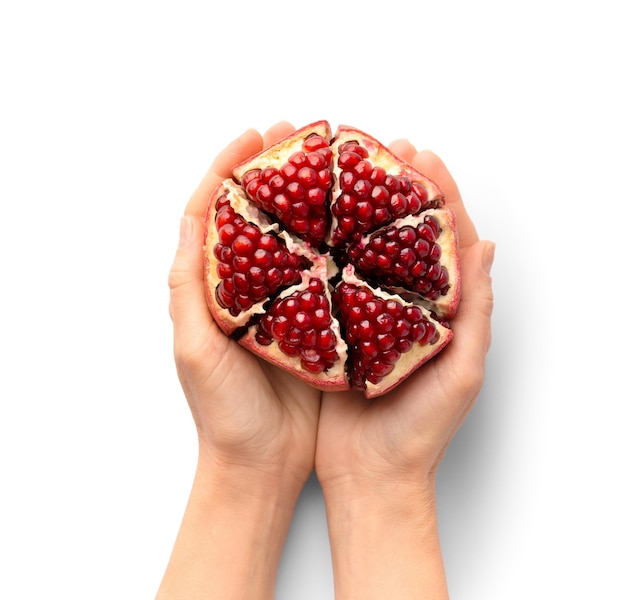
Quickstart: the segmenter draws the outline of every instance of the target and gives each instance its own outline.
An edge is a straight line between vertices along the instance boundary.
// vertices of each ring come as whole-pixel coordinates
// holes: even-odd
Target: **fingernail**
[[[188,216],[183,216],[180,221],[179,236],[179,248],[184,248],[189,246],[191,242],[192,236],[192,232],[193,224],[191,220]]]
[[[483,270],[488,274],[490,274],[494,259],[495,255],[495,244],[492,242],[488,242],[485,246],[483,251],[482,260]]]

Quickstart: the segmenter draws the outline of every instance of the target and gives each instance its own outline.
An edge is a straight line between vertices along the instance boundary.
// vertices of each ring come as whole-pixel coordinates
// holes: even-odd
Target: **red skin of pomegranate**
[[[448,322],[453,319],[460,299],[460,272],[455,214],[448,208],[437,184],[396,156],[371,136],[355,128],[340,125],[333,136],[328,121],[318,121],[300,129],[232,169],[233,177],[224,181],[213,193],[206,211],[204,265],[207,304],[219,328],[249,350],[321,390],[336,391],[358,388],[370,399],[388,392],[441,351],[453,337]],[[350,261],[350,246],[355,257],[366,253],[372,270],[360,272]],[[416,264],[424,247],[428,249],[427,268]],[[387,275],[387,265],[393,264],[401,285],[393,285],[393,274]],[[423,231],[427,241],[416,241],[411,229]],[[354,307],[332,306],[332,301],[354,302]],[[344,285],[350,296],[333,292]],[[429,229],[422,224],[425,218],[436,224]],[[384,275],[385,287],[376,281]]]

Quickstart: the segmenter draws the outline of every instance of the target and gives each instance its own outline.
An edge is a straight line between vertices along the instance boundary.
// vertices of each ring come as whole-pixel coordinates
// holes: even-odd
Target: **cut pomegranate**
[[[333,292],[333,303],[338,309],[338,319],[344,324],[346,341],[349,347],[348,370],[352,387],[366,389],[370,397],[383,393],[400,383],[403,379],[448,342],[452,332],[428,316],[428,312],[416,304],[404,302],[402,297],[391,295],[381,290],[375,290],[353,276],[344,273],[344,279]]]
[[[329,240],[332,245],[342,246],[348,243],[359,241],[364,233],[369,232],[398,218],[411,214],[417,214],[426,209],[438,207],[443,204],[443,197],[436,184],[417,171],[409,164],[399,159],[372,137],[354,128],[339,126],[333,142],[333,148],[337,157],[335,169],[335,182],[331,201],[332,227]]]
[[[328,121],[319,121],[302,128],[234,168],[232,178],[225,180],[211,196],[206,217],[205,276],[207,303],[218,325],[228,335],[235,335],[241,345],[321,390],[361,389],[371,399],[389,391],[445,347],[453,335],[448,323],[454,317],[460,297],[460,272],[455,219],[436,183],[390,152],[374,138],[352,127],[340,126],[333,136]]]
[[[460,287],[458,283],[459,264],[455,231],[456,227],[454,214],[447,207],[435,210],[429,209],[416,216],[408,215],[348,246],[347,253],[350,262],[361,275],[383,287],[419,302],[432,310],[439,316],[444,318],[453,317],[459,299]]]
[[[327,123],[322,122],[311,126],[306,130],[303,138],[291,137],[274,149],[274,156],[263,153],[252,158],[233,170],[234,177],[239,179],[249,198],[265,211],[271,214],[290,231],[301,238],[314,244],[319,244],[324,241],[327,231],[327,196],[332,184],[332,169],[333,153],[329,145],[330,130]]]

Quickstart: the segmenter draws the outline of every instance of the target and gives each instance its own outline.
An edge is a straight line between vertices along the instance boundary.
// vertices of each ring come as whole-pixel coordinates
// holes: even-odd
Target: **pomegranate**
[[[222,331],[256,354],[322,390],[360,389],[370,399],[388,392],[447,345],[453,336],[450,326],[460,299],[460,272],[455,218],[436,183],[396,156],[370,135],[351,127],[339,126],[333,135],[328,121],[318,121],[300,129],[232,169],[232,177],[222,182],[210,198],[206,215],[205,248],[205,285],[208,307]]]

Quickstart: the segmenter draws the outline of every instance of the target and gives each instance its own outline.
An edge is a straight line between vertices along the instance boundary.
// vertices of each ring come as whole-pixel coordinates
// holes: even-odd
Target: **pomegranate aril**
[[[232,249],[234,253],[238,256],[249,257],[255,252],[256,248],[255,240],[248,237],[244,235],[239,235],[232,241]]]
[[[356,217],[359,222],[368,223],[371,221],[374,212],[374,208],[372,204],[366,201],[357,202],[355,209],[355,213]]]
[[[319,189],[324,190],[329,189],[332,184],[332,174],[330,168],[324,168],[317,171],[317,175],[319,183]]]
[[[301,364],[302,368],[311,373],[315,374],[319,374],[323,372],[327,367],[321,359],[320,355],[316,353],[315,358],[315,362],[311,362],[308,360],[302,359]]]
[[[256,335],[256,340],[260,345],[265,346],[269,346],[272,342],[273,340],[270,334],[259,332],[258,331]]]
[[[280,341],[278,345],[281,351],[288,356],[297,357],[299,353],[299,345],[294,345],[290,344],[285,341]]]
[[[215,292],[216,298],[219,304],[224,308],[229,309],[233,312],[234,304],[234,295],[226,290],[221,282],[217,287]]]
[[[303,332],[301,338],[301,343],[304,348],[315,348],[317,343],[317,333],[315,329],[310,329]]]
[[[254,169],[249,171],[242,177],[241,181],[241,185],[245,188],[252,184],[253,182],[258,180],[261,176],[261,169]],[[220,207],[218,204],[217,208],[219,209]]]
[[[381,187],[381,189],[385,189],[383,185],[387,176],[385,169],[379,166],[374,166],[370,174],[369,178],[372,183],[376,186]]]
[[[268,185],[271,190],[276,193],[282,191],[286,186],[286,181],[284,177],[279,173],[277,173],[268,181]]]
[[[339,156],[338,161],[338,165],[342,170],[347,171],[353,171],[357,164],[361,161],[361,157],[358,153],[350,151],[343,151]]]
[[[381,185],[377,185],[372,188],[371,197],[373,207],[381,207],[385,205],[390,199],[390,194],[389,190]]]
[[[284,177],[286,181],[292,180],[296,175],[299,169],[294,165],[288,162],[281,166],[280,171],[279,169],[280,174]]]
[[[306,199],[309,205],[314,206],[325,206],[326,198],[326,194],[323,190],[319,188],[314,188],[306,190]]]
[[[379,334],[376,339],[376,342],[379,349],[384,352],[388,351],[394,348],[396,344],[395,337],[389,333],[385,333],[383,334]]]
[[[226,279],[232,277],[234,273],[234,271],[231,264],[220,262],[217,266],[217,274],[220,279]]]
[[[297,181],[293,181],[288,184],[285,191],[289,198],[295,202],[290,206],[293,211],[297,201],[300,201],[304,199],[306,191],[303,185]]]
[[[419,236],[428,242],[433,243],[436,241],[438,235],[434,230],[428,223],[425,222],[418,225],[417,230]]]
[[[384,362],[384,361],[379,359],[372,361],[369,365],[369,372],[367,375],[368,380],[378,383],[381,378],[389,374],[393,369],[393,364]]]
[[[235,303],[234,309],[237,313],[240,312],[245,311],[251,308],[254,303],[254,301],[249,295],[245,294],[237,294],[234,299]]]
[[[258,245],[259,248],[268,252],[274,252],[279,246],[277,239],[273,236],[268,234],[264,234],[260,239]]]
[[[247,278],[245,274],[237,272],[233,274],[232,279],[236,292],[243,294],[248,293],[250,286],[248,282]]]
[[[252,259],[246,256],[239,256],[235,254],[232,261],[232,265],[237,272],[244,273],[248,272],[252,265]]]
[[[358,180],[354,173],[345,170],[341,172],[339,179],[341,190],[345,193],[349,192],[353,190],[355,184]]]
[[[326,328],[317,331],[317,346],[320,350],[325,351],[334,350],[336,343],[336,337],[331,329]]]
[[[236,227],[231,223],[227,223],[218,230],[219,234],[219,240],[221,244],[228,246],[232,244],[238,233]]]
[[[317,173],[313,168],[307,166],[300,169],[297,174],[297,178],[299,183],[306,188],[311,188],[315,186],[319,183]],[[325,167],[323,162],[317,166],[320,167]],[[314,163],[318,161],[314,161]]]
[[[305,218],[309,215],[310,210],[310,206],[307,202],[303,201],[299,201],[292,204],[291,211],[295,218],[293,221],[295,222]],[[307,225],[308,228],[308,222]]]

